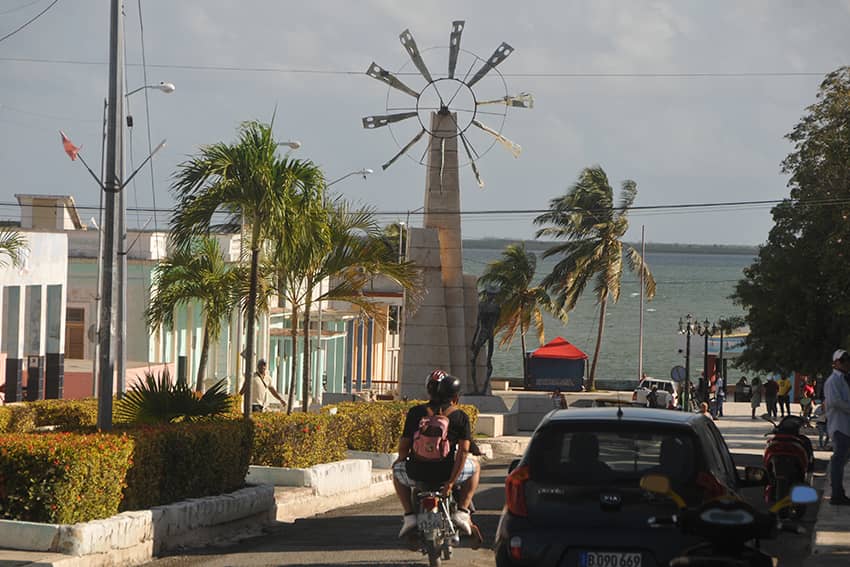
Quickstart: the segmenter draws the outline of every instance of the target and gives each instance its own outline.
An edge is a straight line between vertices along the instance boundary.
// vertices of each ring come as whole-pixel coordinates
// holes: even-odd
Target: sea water
[[[754,257],[749,254],[715,254],[664,252],[653,253],[647,249],[646,260],[656,280],[656,294],[653,300],[644,302],[644,372],[651,376],[669,378],[672,367],[684,364],[684,356],[679,351],[678,321],[690,313],[699,321],[707,319],[714,323],[718,318],[744,314],[729,298],[738,282],[743,276],[743,269],[753,263]],[[639,284],[635,275],[627,271],[623,277],[619,302],[609,301],[596,376],[598,380],[637,381],[639,341]],[[546,342],[560,335],[588,354],[587,375],[591,364],[598,330],[599,310],[591,280],[565,325],[544,313]],[[518,334],[508,349],[497,349],[493,357],[494,377],[519,378],[523,375],[520,342]],[[488,263],[500,258],[501,250],[476,248],[464,243],[464,272],[478,275],[482,274]],[[538,280],[550,272],[558,259],[542,259],[542,252],[535,252],[538,258],[537,273]],[[525,345],[530,352],[539,346],[535,331],[529,330]],[[702,368],[702,360],[691,359],[692,375]],[[702,337],[694,336],[691,341],[703,341]]]

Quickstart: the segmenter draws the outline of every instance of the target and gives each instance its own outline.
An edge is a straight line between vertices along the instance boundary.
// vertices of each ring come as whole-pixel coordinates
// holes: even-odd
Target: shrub
[[[297,468],[306,468],[317,464],[341,460],[345,458],[347,422],[343,417],[326,414],[315,414],[295,413],[288,415],[281,413],[259,413],[251,415],[255,425],[251,464],[280,467]]]
[[[98,400],[94,398],[79,400],[64,400],[52,399],[33,402],[26,404],[33,410],[35,418],[35,426],[59,426],[63,428],[73,428],[97,424]]]
[[[82,435],[67,433],[13,434],[0,435],[0,517],[26,521],[56,523],[73,523],[108,517],[117,513],[121,500],[124,481],[129,467],[132,442],[125,436],[104,434]]]
[[[225,379],[220,380],[199,397],[185,382],[172,383],[169,372],[166,370],[158,374],[149,371],[145,372],[145,378],[133,386],[116,404],[115,415],[119,421],[152,424],[194,420],[226,415],[230,409],[230,397],[226,390]]]
[[[0,407],[0,433],[25,433],[32,432],[36,426],[36,416],[30,404],[22,403],[15,404]]]
[[[209,421],[126,428],[122,430],[133,440],[132,466],[128,472],[121,510],[143,509],[180,500],[230,492],[243,486],[248,467],[252,444],[253,423],[243,419]]]

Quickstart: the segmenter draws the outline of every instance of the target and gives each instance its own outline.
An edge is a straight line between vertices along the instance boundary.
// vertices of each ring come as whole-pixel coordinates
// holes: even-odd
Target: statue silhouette
[[[488,287],[485,291],[484,300],[479,303],[477,325],[472,341],[471,349],[472,353],[471,366],[471,374],[473,386],[476,394],[486,394],[492,374],[492,357],[494,349],[494,331],[500,315],[500,308],[496,301],[496,296],[499,290],[493,287]],[[486,379],[482,388],[478,390],[476,362],[480,352],[485,344],[487,345],[487,366]]]

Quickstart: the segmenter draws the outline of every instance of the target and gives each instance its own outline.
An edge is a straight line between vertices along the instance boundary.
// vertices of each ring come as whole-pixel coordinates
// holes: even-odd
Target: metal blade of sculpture
[[[409,29],[404,30],[398,37],[410,60],[393,74],[372,61],[365,74],[388,85],[385,114],[363,117],[362,124],[367,130],[388,127],[400,150],[382,166],[385,170],[403,156],[428,167],[427,150],[418,159],[408,153],[427,133],[429,138],[460,137],[467,161],[460,166],[469,165],[479,187],[485,187],[477,163],[497,142],[509,149],[516,158],[519,154],[521,147],[501,134],[509,108],[533,108],[533,95],[524,92],[517,95],[508,95],[506,82],[497,67],[513,53],[514,48],[503,41],[487,59],[461,48],[461,39],[466,21],[453,21],[447,48],[433,47],[421,51]],[[431,117],[433,113],[451,116],[455,126],[453,130],[432,131]],[[425,60],[433,61],[442,55],[441,50],[448,50],[446,75],[432,74]],[[443,170],[444,165],[441,159],[429,166]],[[425,85],[417,89],[412,82],[423,80]],[[482,121],[497,122],[495,127]],[[415,104],[411,106],[409,97],[415,98]],[[443,67],[432,63],[431,69]],[[478,130],[469,130],[474,125]]]

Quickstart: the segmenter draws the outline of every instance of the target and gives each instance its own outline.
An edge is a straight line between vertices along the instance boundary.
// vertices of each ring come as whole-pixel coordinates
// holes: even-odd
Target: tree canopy
[[[803,117],[786,137],[794,145],[793,150],[782,163],[782,171],[789,175],[789,197],[772,209],[774,224],[754,263],[744,270],[744,277],[737,285],[732,298],[747,311],[746,320],[751,330],[738,365],[758,371],[798,371],[813,373],[828,370],[831,352],[840,347],[847,348],[850,335],[850,293],[847,245],[850,234],[848,219],[850,212],[850,67],[842,67],[826,76],[819,89],[815,103],[807,108]]]

